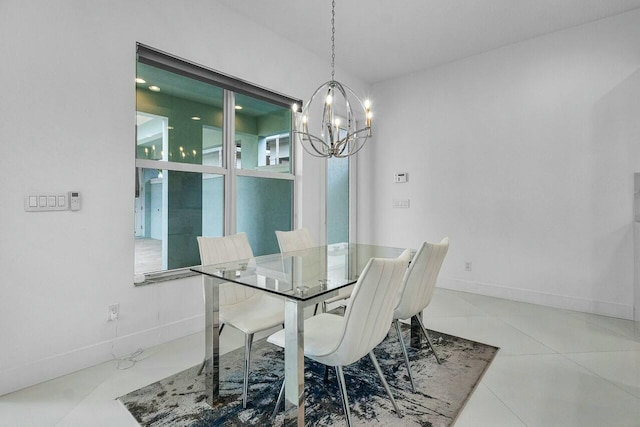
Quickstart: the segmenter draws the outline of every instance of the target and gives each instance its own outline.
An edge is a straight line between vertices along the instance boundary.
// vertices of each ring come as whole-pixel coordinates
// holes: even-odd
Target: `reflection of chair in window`
[[[269,296],[265,293],[248,287],[232,283],[222,283],[219,289],[220,301],[219,305],[220,333],[226,323],[242,331],[245,335],[245,354],[243,395],[243,407],[246,408],[248,387],[248,379],[250,363],[250,354],[254,333],[269,329],[284,323],[284,302]],[[253,253],[245,233],[240,233],[224,237],[197,237],[200,253],[202,265],[216,264],[253,258]],[[199,375],[206,364],[206,359],[200,369]]]
[[[440,360],[436,353],[431,340],[420,316],[422,312],[430,303],[435,287],[437,278],[449,246],[449,238],[444,238],[439,244],[424,242],[413,258],[408,270],[403,279],[403,285],[402,296],[393,316],[393,321],[403,352],[412,388],[415,393],[415,388],[406,348],[400,331],[399,319],[415,318],[418,322],[437,361],[440,365]]]
[[[407,269],[410,254],[407,250],[397,259],[371,259],[363,271],[355,286],[354,290],[346,309],[344,317],[335,314],[323,313],[305,320],[304,325],[304,355],[322,364],[335,367],[340,388],[344,412],[347,419],[347,425],[351,425],[350,412],[342,367],[355,363],[368,354],[399,417],[400,412],[372,350],[384,340],[388,332],[394,309],[398,304],[403,275]],[[268,338],[269,342],[281,347],[285,345],[285,331],[279,331]],[[275,415],[284,393],[284,382],[274,410]]]

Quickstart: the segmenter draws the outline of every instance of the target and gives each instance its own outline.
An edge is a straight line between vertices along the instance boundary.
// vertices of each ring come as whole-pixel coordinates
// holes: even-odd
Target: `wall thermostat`
[[[69,192],[69,202],[70,210],[75,211],[80,210],[80,196],[79,192]]]
[[[404,172],[400,173],[396,173],[395,176],[394,182],[397,183],[406,183],[408,178],[408,173]]]

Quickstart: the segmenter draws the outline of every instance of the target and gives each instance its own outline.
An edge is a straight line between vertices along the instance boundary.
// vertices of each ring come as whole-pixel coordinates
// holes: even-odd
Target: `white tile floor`
[[[569,427],[640,426],[640,323],[555,309],[464,293],[438,289],[431,305],[424,314],[429,328],[502,347],[500,352],[458,419],[455,427],[504,426],[556,426]],[[196,334],[144,351],[143,359],[130,369],[117,371],[114,362],[106,363],[14,393],[0,397],[0,426],[137,426],[136,422],[115,398],[121,395],[198,363],[203,351],[202,334]],[[242,346],[242,335],[228,327],[221,337],[222,351]]]

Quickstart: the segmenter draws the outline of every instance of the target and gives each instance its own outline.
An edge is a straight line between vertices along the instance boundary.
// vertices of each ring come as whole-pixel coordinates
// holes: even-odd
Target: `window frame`
[[[292,227],[296,222],[297,203],[300,187],[301,162],[296,161],[299,157],[295,146],[293,132],[290,133],[290,154],[289,158],[290,168],[288,173],[263,170],[254,170],[237,168],[235,138],[235,93],[288,108],[294,104],[302,105],[302,101],[267,89],[153,48],[137,42],[137,55],[136,64],[141,63],[216,86],[223,89],[223,121],[222,125],[223,151],[222,166],[215,166],[191,163],[174,162],[163,159],[159,160],[139,159],[135,149],[136,190],[137,194],[137,177],[139,168],[156,169],[172,171],[220,175],[224,177],[224,213],[223,236],[237,233],[237,177],[241,176],[287,180],[292,181],[291,223]],[[191,266],[144,273],[135,273],[134,284],[138,286],[169,280],[178,279],[195,275],[190,270]],[[294,127],[295,114],[291,113],[290,130]],[[140,275],[144,275],[144,280],[140,280]]]

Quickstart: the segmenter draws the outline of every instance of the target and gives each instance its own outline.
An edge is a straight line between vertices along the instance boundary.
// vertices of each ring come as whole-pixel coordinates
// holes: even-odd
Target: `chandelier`
[[[347,86],[335,80],[335,0],[332,2],[331,69],[331,79],[316,90],[297,116],[294,125],[293,134],[298,135],[305,150],[312,156],[329,158],[333,157],[342,158],[350,156],[361,150],[371,135],[371,124],[372,116],[369,100],[363,101]],[[295,103],[293,107],[294,113],[298,113],[298,107]]]

